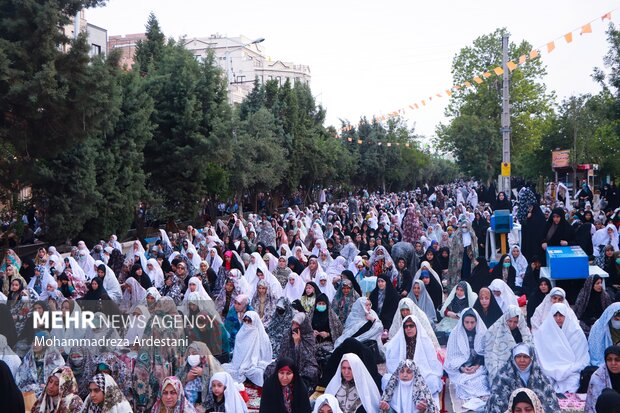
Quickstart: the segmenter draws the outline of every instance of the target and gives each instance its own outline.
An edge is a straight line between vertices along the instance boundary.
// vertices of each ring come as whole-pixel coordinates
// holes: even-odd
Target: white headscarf
[[[445,314],[445,311],[456,295],[456,291],[459,286],[463,283],[467,284],[466,285],[465,297],[467,297],[468,307],[472,307],[477,300],[478,296],[472,289],[468,282],[460,281],[457,285],[453,287],[451,291],[440,310],[440,314]]]
[[[164,283],[164,278],[163,271],[157,260],[154,258],[150,258],[152,259],[147,260],[147,266],[144,268],[144,272],[148,275],[151,280],[152,284],[157,288],[161,288]],[[149,263],[153,268],[151,271],[148,267]]]
[[[420,279],[421,271],[424,269],[428,270],[430,273],[436,280],[439,284],[439,285],[443,285],[439,276],[428,261],[423,261],[420,265],[420,267],[416,273],[414,277],[414,281]]]
[[[568,307],[563,303],[557,303],[552,305],[541,327],[534,334],[534,344],[541,368],[544,374],[555,381],[556,391],[564,392],[569,391],[576,392],[575,379],[569,381],[573,383],[562,383],[572,376],[576,377],[576,386],[579,386],[579,374],[590,362],[587,340],[578,322],[569,316]],[[560,329],[553,316],[558,312],[566,317],[563,325]]]
[[[213,381],[218,381],[224,385],[224,395],[225,405],[224,407],[226,412],[247,413],[248,409],[246,404],[236,387],[234,380],[230,374],[224,371],[220,371],[212,375],[210,379],[210,389]]]
[[[566,293],[562,288],[558,287],[554,287],[545,297],[541,303],[536,309],[530,321],[532,334],[539,329],[545,320],[549,311],[553,304],[550,299],[554,296],[560,296],[564,298],[564,303],[568,306],[569,316],[575,320],[577,320],[577,318],[570,306],[570,304],[566,298]]]
[[[171,248],[172,246],[172,245],[168,236],[167,232],[163,229],[159,229],[160,237],[162,244],[166,245]]]
[[[415,362],[431,391],[434,394],[440,391],[442,386],[441,381],[443,374],[443,367],[437,357],[437,353],[433,344],[422,325],[413,315],[408,315],[403,320],[399,332],[385,345],[386,365],[387,372],[391,374],[396,371],[400,363],[407,358],[407,351],[405,333],[402,327],[407,320],[411,320],[416,326],[417,334],[413,361]]]
[[[134,262],[135,256],[139,257],[141,267],[145,270],[146,268],[146,256],[144,248],[139,240],[135,240],[132,244],[131,248],[126,254],[126,260],[131,260],[131,262]]]
[[[299,275],[293,272],[288,275],[288,280],[285,286],[283,291],[284,297],[288,298],[290,302],[301,298],[305,288],[305,284]],[[294,279],[294,285],[289,284],[291,279]]]
[[[365,305],[369,299],[365,297],[359,297],[351,307],[351,311],[345,322],[345,323],[342,335],[335,341],[334,348],[337,348],[342,342],[356,333],[367,323]],[[371,309],[370,314],[375,320],[369,330],[355,338],[361,342],[368,340],[373,340],[377,341],[379,348],[383,350],[383,345],[381,339],[381,334],[383,330],[383,326],[381,321],[375,311]]]
[[[146,291],[135,278],[129,277],[124,283],[131,285],[131,292],[127,289],[125,289],[121,302],[121,310],[125,310],[126,313],[132,308],[138,305],[145,304],[146,302]]]
[[[93,257],[89,254],[88,250],[80,249],[79,254],[79,265],[85,274],[88,280],[90,280],[97,276],[95,268],[95,261]]]
[[[523,278],[527,269],[528,265],[528,261],[524,256],[519,245],[516,244],[511,246],[509,255],[512,264],[516,271],[516,285],[520,287],[522,286]],[[511,251],[516,248],[519,252],[519,256],[515,259]]]
[[[484,323],[475,309],[471,308],[465,308],[459,315],[459,321],[451,333],[448,340],[446,356],[444,367],[449,374],[458,374],[462,365],[468,360],[471,354],[466,330],[463,324],[463,317],[465,312],[472,311],[476,318],[476,333],[474,341],[474,351],[480,355],[484,355],[484,337],[487,329]]]
[[[97,267],[100,265],[104,265],[106,274],[103,280],[103,287],[112,300],[113,301],[118,304],[122,298],[122,290],[119,283],[117,278],[113,270],[108,266],[98,259],[95,263]]]
[[[333,279],[333,277],[337,277],[341,275],[342,271],[347,270],[347,262],[346,258],[342,256],[339,256],[335,259],[334,259],[329,267],[326,271],[326,274],[330,275]]]
[[[323,394],[317,398],[314,407],[313,413],[319,413],[322,406],[329,406],[333,413],[343,413],[337,400],[334,395],[328,394]]]
[[[269,263],[268,266],[269,271],[272,272],[277,268],[278,264],[278,260],[274,255],[269,252],[268,252],[264,255],[263,260],[267,259]]]
[[[285,257],[288,261],[288,258],[292,256],[292,252],[290,248],[287,244],[283,243],[278,249],[279,255],[281,257]],[[284,252],[281,251],[284,250]]]
[[[69,256],[70,257],[67,257],[69,261],[69,267],[72,273],[73,278],[78,280],[81,281],[86,281],[86,276],[83,269],[80,266],[74,258]],[[67,267],[65,264],[63,267],[63,272]]]
[[[189,260],[189,255],[187,254],[191,253],[192,254],[191,261],[194,268],[198,271],[200,266],[201,258],[198,253],[195,246],[190,242],[188,240],[188,246],[187,250],[184,248],[182,248],[181,253],[181,255],[187,257]]]
[[[512,290],[503,280],[499,279],[494,279],[491,283],[488,288],[493,292],[499,291],[502,294],[499,296],[494,295],[494,296],[503,313],[507,311],[508,307],[512,305],[519,307],[517,298]]]
[[[183,300],[183,304],[186,305],[188,304],[190,292],[192,292],[190,286],[194,285],[196,288],[194,292],[198,294],[200,300],[208,301],[212,299],[206,291],[203,286],[201,280],[197,277],[191,277],[188,283],[188,288],[186,292]]]
[[[210,248],[208,253],[206,259],[210,266],[216,274],[219,272],[219,268],[221,267],[223,263],[223,259],[219,256],[217,249],[213,248]],[[212,256],[213,251],[214,252],[214,256]]]
[[[389,331],[389,339],[393,338],[401,329],[403,317],[401,315],[401,309],[406,308],[410,309],[410,313],[414,315],[416,320],[417,320],[421,323],[427,334],[433,343],[435,349],[439,349],[440,347],[434,331],[425,313],[415,304],[411,298],[406,297],[399,300],[398,308],[394,315],[393,321]]]
[[[253,298],[259,279],[257,275],[257,271],[259,268],[264,275],[264,280],[268,283],[272,293],[277,297],[281,296],[283,292],[282,287],[280,283],[267,267],[267,266],[259,253],[256,252],[252,254],[256,262],[250,264],[244,276],[247,280],[251,288],[249,296]]]
[[[129,315],[129,327],[125,335],[125,339],[132,343],[136,338],[141,339],[143,335],[147,323],[150,317],[150,313],[145,305],[138,305],[131,309]],[[136,316],[133,314],[137,309],[141,314],[140,316]]]
[[[335,374],[325,389],[325,394],[330,394],[335,396],[342,384],[342,379],[341,368],[343,361],[348,361],[353,374],[353,378],[359,397],[366,412],[378,412],[378,408],[380,401],[380,395],[376,385],[370,374],[359,357],[353,353],[348,353],[343,355]]]
[[[336,293],[336,291],[331,280],[331,277],[324,273],[320,273],[317,277],[316,279],[316,283],[322,293],[326,294],[330,302],[332,301]],[[322,286],[320,283],[321,280],[326,280],[326,285]]]

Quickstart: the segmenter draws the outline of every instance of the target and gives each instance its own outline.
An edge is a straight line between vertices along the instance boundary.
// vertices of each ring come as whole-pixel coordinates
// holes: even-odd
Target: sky
[[[317,102],[327,109],[327,125],[340,126],[340,118],[356,123],[362,117],[389,113],[443,91],[452,86],[451,65],[453,57],[480,35],[491,33],[498,27],[507,27],[513,42],[527,41],[535,47],[541,47],[592,20],[592,33],[583,35],[573,31],[573,42],[567,45],[562,38],[556,42],[556,48],[549,56],[543,53],[542,58],[547,67],[547,76],[543,79],[549,91],[555,92],[557,102],[573,94],[597,93],[601,88],[590,78],[594,67],[603,67],[603,58],[608,49],[605,32],[608,23],[602,23],[600,17],[607,12],[619,8],[612,15],[612,21],[620,23],[620,2],[608,0],[529,0],[494,2],[436,0],[432,1],[398,0],[368,1],[364,0],[316,0],[312,2],[274,0],[234,1],[180,0],[108,0],[106,6],[86,11],[88,22],[108,29],[108,35],[142,33],[149,13],[154,11],[167,37],[205,37],[215,33],[232,37],[243,35],[251,39],[264,37],[265,41],[259,45],[273,59],[309,65],[312,77],[311,86]],[[449,120],[443,113],[448,99],[442,98],[417,111],[407,111],[404,117],[412,127],[428,141],[434,136],[436,126]]]

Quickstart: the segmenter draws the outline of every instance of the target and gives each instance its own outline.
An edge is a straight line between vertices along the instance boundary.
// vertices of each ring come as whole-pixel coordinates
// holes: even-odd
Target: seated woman
[[[176,376],[168,376],[162,381],[160,394],[151,411],[151,413],[166,413],[171,412],[196,413],[194,406],[185,396],[182,383]]]
[[[588,338],[589,352],[591,360],[591,364],[595,366],[600,366],[605,362],[604,351],[610,346],[620,344],[620,302],[610,305],[592,327]]]
[[[466,308],[472,307],[477,299],[477,294],[472,291],[470,285],[465,281],[461,281],[453,288],[440,310],[440,314],[443,318],[436,327],[436,331],[449,334],[459,322],[459,313]]]
[[[197,403],[202,403],[202,396],[208,394],[211,376],[216,372],[223,370],[220,364],[215,358],[205,343],[198,341],[194,341],[188,346],[184,356],[185,362],[180,368],[176,375],[183,386],[186,398],[193,406]]]
[[[571,318],[572,318],[578,322],[578,319],[571,308],[569,303],[566,299],[566,293],[561,287],[554,287],[544,299],[540,305],[536,309],[531,319],[531,329],[532,333],[535,333],[546,319],[551,307],[557,303],[563,303],[567,306]]]
[[[420,266],[414,277],[414,281],[419,279],[423,281],[432,300],[434,308],[438,308],[442,305],[443,297],[443,289],[440,277],[428,261],[423,261]]]
[[[429,321],[436,323],[437,321],[437,311],[434,306],[433,302],[427,290],[425,285],[422,280],[417,280],[413,282],[412,288],[409,294],[409,298],[425,313]]]
[[[489,384],[483,356],[483,340],[487,329],[475,310],[468,308],[460,313],[460,321],[450,335],[448,340],[446,357],[444,368],[456,389],[456,396],[462,400],[484,397],[489,395]]]
[[[341,409],[345,413],[378,413],[378,408],[380,401],[380,394],[373,381],[372,377],[361,360],[356,354],[350,353],[343,355],[336,372],[325,389],[325,393],[333,395],[337,399]]]
[[[303,293],[300,300],[305,312],[309,312],[313,308],[316,301],[316,298],[321,292],[318,286],[314,282],[310,281],[311,282],[307,282]]]
[[[126,399],[118,385],[110,375],[102,373],[98,373],[90,380],[89,387],[89,396],[85,399],[81,413],[99,412],[104,413],[133,413],[132,407]],[[194,413],[194,409],[189,412]]]
[[[251,306],[259,315],[264,325],[268,326],[272,316],[275,310],[275,306],[277,299],[276,295],[272,291],[268,282],[264,279],[258,281],[256,291],[251,301]]]
[[[62,366],[55,369],[49,377],[44,390],[31,408],[31,412],[42,413],[71,413],[79,411],[83,407],[83,402],[78,393],[78,385],[70,366]]]
[[[223,371],[214,374],[211,378],[209,386],[210,391],[204,396],[202,405],[206,413],[218,412],[219,413],[247,413],[248,409],[246,404],[236,387],[234,380],[227,372]]]
[[[287,282],[283,288],[283,292],[284,296],[290,301],[292,301],[300,299],[305,289],[305,284],[299,275],[293,272],[290,272],[287,277]]]
[[[369,298],[383,325],[384,329],[388,330],[391,326],[392,320],[397,309],[399,298],[399,296],[387,275],[382,274],[377,277],[377,283],[375,288],[371,293]]]
[[[390,410],[396,413],[439,413],[439,408],[426,383],[423,375],[417,365],[412,360],[408,360],[401,361],[396,369],[389,379],[382,397],[379,407],[382,411]]]
[[[327,295],[321,293],[317,298],[314,308],[308,315],[316,341],[317,347],[316,352],[318,364],[323,364],[326,360],[327,356],[333,351],[334,343],[340,336],[343,330],[342,324],[337,316],[330,307]]]
[[[235,381],[243,383],[246,379],[258,386],[262,388],[263,382],[263,374],[265,369],[272,360],[272,350],[269,338],[265,332],[262,322],[256,312],[252,311],[247,311],[242,319],[243,325],[237,334],[236,341],[236,345],[231,363],[224,364],[222,367],[231,374]]]
[[[343,413],[336,398],[332,395],[328,394],[323,394],[317,398],[312,413]]]
[[[308,396],[308,389],[300,375],[295,362],[291,359],[284,357],[277,361],[274,373],[266,379],[262,392],[259,412],[266,413],[311,413],[311,408]]]
[[[562,303],[555,303],[551,308],[540,329],[534,333],[534,343],[542,370],[550,380],[557,393],[576,392],[580,383],[580,373],[590,362],[586,338],[577,321],[570,317],[567,306]]]
[[[0,360],[0,377],[2,384],[0,391],[3,399],[3,411],[7,413],[21,413],[26,411],[25,406],[24,398],[20,388],[16,384],[14,377],[5,361]],[[1,290],[0,294],[2,294]]]
[[[543,407],[545,412],[560,412],[557,396],[549,380],[542,371],[536,359],[534,348],[529,344],[520,344],[512,349],[512,356],[504,365],[500,370],[492,384],[491,393],[491,397],[487,400],[485,413],[504,413],[508,408],[508,400],[505,395],[512,393],[516,389],[525,387],[533,391],[539,398]]]
[[[343,277],[338,288],[333,300],[332,299],[331,307],[338,317],[342,324],[344,324],[355,302],[361,296],[353,289],[353,284],[351,280]]]
[[[520,388],[513,391],[508,402],[508,409],[505,413],[520,413],[525,412],[530,413],[547,413],[537,395],[531,390],[527,388]]]
[[[478,297],[473,307],[477,311],[487,328],[490,328],[503,314],[503,313],[490,289],[484,287],[479,290]]]
[[[526,321],[531,328],[531,319],[536,309],[543,301],[552,289],[551,283],[549,279],[544,277],[541,277],[538,282],[536,290],[530,294],[527,298],[527,304],[526,306],[527,314]]]
[[[588,334],[592,325],[600,318],[604,311],[613,301],[607,292],[603,287],[603,279],[598,275],[594,275],[588,277],[585,281],[583,286],[577,297],[574,308],[575,315],[579,319],[582,330]]]
[[[54,347],[45,345],[45,340],[51,339],[50,334],[46,331],[40,331],[35,334],[35,341],[32,343],[31,348],[25,355],[21,365],[19,367],[15,376],[16,383],[23,392],[33,391],[37,397],[41,394],[50,376],[55,369],[64,365],[65,363],[60,351]],[[37,339],[43,340],[43,345],[38,344]]]
[[[276,359],[280,351],[280,348],[284,342],[285,338],[289,333],[293,316],[293,309],[289,300],[281,296],[276,303],[276,307],[270,325],[265,329],[270,339],[273,352],[273,357]]]
[[[437,357],[437,353],[430,338],[429,338],[417,319],[414,316],[410,315],[403,319],[402,328],[396,336],[386,344],[385,348],[386,354],[386,367],[387,373],[383,378],[384,389],[391,374],[396,372],[400,364],[404,360],[412,360],[417,367],[430,391],[432,398],[438,401],[438,396],[443,387],[442,379],[443,373],[443,368]]]
[[[515,270],[515,287],[515,291],[521,291],[524,293],[526,292],[522,290],[524,277],[526,272],[528,268],[528,262],[523,254],[519,245],[514,244],[511,248],[510,258],[512,265]]]
[[[324,273],[320,273],[316,278],[317,282],[317,286],[319,287],[321,293],[323,293],[327,295],[330,301],[335,297],[336,291],[333,284],[332,277]]]
[[[523,315],[519,307],[514,306],[510,306],[502,317],[498,320],[488,329],[484,339],[485,359],[485,365],[488,372],[489,382],[494,382],[495,377],[499,371],[510,358],[511,350],[518,344],[524,343],[528,344],[532,342],[532,337]]]
[[[384,351],[381,339],[381,335],[383,331],[383,326],[378,316],[372,308],[370,300],[365,297],[360,297],[353,306],[350,314],[345,323],[342,335],[334,342],[334,348],[337,348],[346,338],[354,338],[360,342],[371,341],[375,341],[380,352]]]
[[[498,304],[502,310],[502,312],[506,312],[509,306],[513,305],[518,307],[518,300],[512,289],[501,279],[494,279],[491,283],[488,288],[492,291]]]
[[[435,349],[439,349],[440,347],[434,331],[425,313],[409,298],[404,298],[399,301],[398,308],[399,310],[395,313],[392,325],[389,331],[389,339],[393,338],[402,328],[402,322],[405,317],[412,314],[420,323],[433,343]]]
[[[595,408],[597,400],[604,388],[610,388],[620,393],[620,346],[616,345],[607,348],[604,353],[605,359],[605,364],[601,366],[595,371],[591,377],[588,389],[584,413],[597,413]]]
[[[510,255],[505,254],[501,256],[499,261],[497,265],[493,268],[492,273],[492,278],[501,280],[508,285],[509,288],[513,291],[515,291],[516,271],[515,267],[513,267]]]
[[[304,380],[308,388],[314,388],[317,383],[319,375],[319,370],[316,355],[316,342],[310,319],[306,314],[301,312],[294,315],[287,332],[283,338],[283,342],[278,355],[277,359],[286,358],[292,359],[299,370],[299,377]],[[272,374],[275,363],[271,363],[265,371],[265,379]]]

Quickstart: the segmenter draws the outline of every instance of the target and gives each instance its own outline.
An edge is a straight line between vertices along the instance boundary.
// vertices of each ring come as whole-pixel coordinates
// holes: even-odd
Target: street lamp
[[[230,49],[226,48],[225,54],[226,66],[226,71],[229,85],[234,82],[234,76],[232,68],[231,55],[232,52],[254,44],[262,43],[266,38],[260,37],[248,43],[241,44]]]

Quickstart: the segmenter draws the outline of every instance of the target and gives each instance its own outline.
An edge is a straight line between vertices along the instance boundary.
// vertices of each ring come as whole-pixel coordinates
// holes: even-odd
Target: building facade
[[[138,33],[135,34],[109,36],[107,46],[110,51],[117,49],[121,51],[120,66],[130,70],[133,67],[136,48],[138,41],[146,39],[146,33]]]

